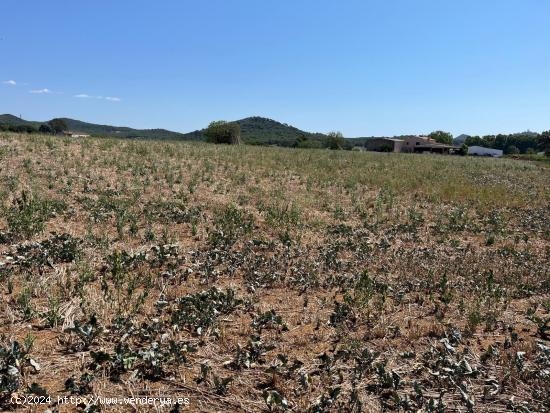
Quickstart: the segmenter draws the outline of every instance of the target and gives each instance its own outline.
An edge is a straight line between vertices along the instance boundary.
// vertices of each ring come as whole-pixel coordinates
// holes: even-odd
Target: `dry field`
[[[550,412],[550,172],[547,165],[517,160],[369,153],[99,139],[66,139],[0,133],[0,411],[68,411],[343,412],[410,411],[433,412]],[[128,400],[109,405],[92,397],[187,397],[188,404],[149,407]],[[57,396],[80,396],[81,405],[58,402]],[[17,404],[33,393],[47,404]]]

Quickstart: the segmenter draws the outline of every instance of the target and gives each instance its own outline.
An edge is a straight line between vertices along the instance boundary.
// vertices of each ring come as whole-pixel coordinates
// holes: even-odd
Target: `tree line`
[[[550,156],[550,130],[541,133],[531,132],[526,132],[506,135],[505,134],[478,136],[468,136],[464,142],[467,146],[481,146],[490,148],[503,150],[505,154],[526,154],[542,152]]]
[[[505,154],[525,154],[543,152],[550,157],[550,130],[541,133],[531,132],[478,136],[467,136],[462,145],[469,146],[480,146],[503,150]],[[353,148],[354,144],[352,140],[346,140],[341,133],[336,131],[323,136],[301,134],[295,140],[282,145],[298,148],[326,148],[336,150],[342,149],[349,150]],[[219,144],[241,144],[241,131],[238,122],[215,121],[210,123],[204,134],[207,142]],[[59,134],[69,129],[64,119],[55,118],[38,126],[31,124],[0,124],[0,131],[7,131],[19,133]],[[439,130],[428,135],[437,142],[449,145],[453,145],[453,134]]]
[[[6,131],[20,133],[25,133],[58,134],[69,129],[66,123],[63,119],[59,119],[55,118],[46,123],[44,123],[37,127],[37,126],[30,124],[20,124],[16,125],[12,124],[4,124],[0,123],[0,131]]]

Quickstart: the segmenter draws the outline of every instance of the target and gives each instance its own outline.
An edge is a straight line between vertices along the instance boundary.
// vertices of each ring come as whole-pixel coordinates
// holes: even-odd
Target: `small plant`
[[[286,398],[281,395],[278,391],[273,389],[263,391],[263,397],[267,406],[269,411],[280,410],[284,410],[288,409],[288,402]]]
[[[49,266],[54,266],[52,264],[73,262],[79,256],[81,240],[74,238],[68,234],[64,234],[58,235],[54,233],[51,238],[38,243],[21,244],[17,245],[17,252],[18,262],[23,266],[27,268]]]
[[[196,383],[207,383],[213,386],[215,393],[219,395],[224,395],[227,393],[229,384],[233,381],[233,377],[222,378],[212,373],[212,369],[208,363],[209,362],[205,362],[200,364],[200,377],[196,379]],[[210,381],[210,375],[213,378]]]
[[[82,340],[83,350],[88,350],[95,340],[99,337],[103,330],[98,323],[97,317],[93,313],[86,322],[81,322],[77,320],[74,322],[74,326],[65,330],[68,332],[73,333]]]
[[[330,316],[330,325],[335,326],[345,323],[355,324],[356,318],[352,308],[348,303],[335,302],[335,306],[333,312]]]
[[[260,333],[264,329],[271,329],[280,328],[285,331],[289,329],[283,321],[281,316],[276,314],[275,310],[271,310],[260,314],[253,319],[251,326]]]
[[[233,377],[222,378],[215,375],[213,375],[213,383],[216,394],[220,395],[224,395],[228,392],[228,388],[229,384],[233,381]]]
[[[237,346],[237,353],[231,365],[234,369],[251,368],[254,363],[263,363],[262,356],[267,352],[274,349],[275,347],[271,345],[267,345],[261,341],[261,337],[253,335],[250,338],[246,346],[242,347],[239,343]]]
[[[465,333],[466,335],[471,337],[472,335],[476,333],[478,326],[481,324],[482,320],[482,316],[480,312],[479,307],[476,307],[469,312],[465,329]]]
[[[87,373],[83,373],[78,380],[73,376],[66,380],[64,384],[65,390],[69,392],[70,394],[75,395],[85,395],[91,393],[92,389],[90,385],[94,378],[95,378],[93,374]]]
[[[266,222],[271,225],[275,227],[281,227],[286,228],[295,227],[299,225],[301,216],[300,211],[295,204],[272,204],[267,207],[266,212]]]
[[[172,322],[174,325],[181,326],[193,329],[198,335],[203,334],[204,330],[213,326],[219,316],[230,313],[242,304],[242,300],[236,298],[236,294],[232,289],[222,290],[213,287],[211,289],[182,297],[176,300],[176,305],[172,312]]]
[[[44,230],[45,223],[49,217],[49,210],[47,202],[41,199],[41,198],[26,191],[22,191],[21,196],[14,200],[12,205],[7,211],[6,215],[9,228],[12,233],[17,234],[28,240],[33,236],[40,233]]]
[[[376,372],[378,379],[378,384],[383,388],[392,389],[397,390],[401,381],[400,376],[393,370],[388,372],[385,367],[385,364],[381,363],[376,365]]]
[[[186,361],[185,353],[197,351],[195,347],[186,342],[175,342],[170,340],[167,345],[159,343],[158,341],[152,341],[146,348],[141,345],[139,349],[134,349],[128,343],[118,342],[113,353],[109,353],[102,351],[89,353],[93,360],[90,367],[96,371],[101,366],[105,367],[111,380],[118,381],[122,373],[131,372],[136,377],[145,378],[151,380],[159,380],[165,377],[168,373],[167,368],[170,364],[178,364]],[[140,334],[141,341],[147,338]],[[132,334],[127,333],[127,337]]]
[[[23,371],[25,367],[32,366],[35,370],[40,369],[38,363],[31,359],[28,355],[32,346],[32,340],[28,338],[22,347],[16,340],[5,345],[0,345],[0,404],[4,399],[9,397],[12,393],[18,390],[22,383],[23,379]]]
[[[79,239],[75,238],[68,234],[56,234],[54,233],[52,238],[44,241],[40,244],[47,253],[50,260],[54,263],[67,263],[75,261],[79,255],[79,249],[81,242]]]
[[[16,301],[19,308],[22,314],[23,320],[28,321],[32,319],[35,315],[35,311],[32,305],[31,298],[32,300],[32,292],[29,287],[25,287],[18,295]]]
[[[532,322],[536,324],[537,328],[537,334],[542,338],[545,340],[550,340],[550,317],[544,317],[544,318],[534,315],[529,316],[529,318]]]
[[[254,221],[253,216],[231,204],[228,204],[216,217],[214,223],[215,227],[213,232],[211,232],[209,240],[211,247],[228,247],[234,244],[237,240],[240,237],[251,232],[254,226]]]
[[[60,308],[60,304],[59,299],[50,296],[48,299],[48,311],[43,314],[43,316],[46,320],[46,324],[50,327],[54,328],[58,326],[64,319],[63,315],[61,313]]]
[[[330,411],[330,409],[336,402],[342,390],[340,386],[337,386],[330,388],[327,394],[323,394],[317,402],[309,407],[306,412],[309,413],[320,413]]]

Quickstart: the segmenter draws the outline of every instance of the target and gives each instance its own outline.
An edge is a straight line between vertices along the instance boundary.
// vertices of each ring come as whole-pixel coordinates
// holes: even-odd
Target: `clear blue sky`
[[[233,120],[253,115],[269,117],[311,131],[341,130],[346,136],[392,135],[445,129],[455,133],[480,134],[550,129],[550,1],[542,0],[233,0],[108,0],[2,0],[0,7],[0,113],[13,113],[35,121],[64,116],[92,122],[145,128],[160,127],[185,132],[204,127],[213,119]]]

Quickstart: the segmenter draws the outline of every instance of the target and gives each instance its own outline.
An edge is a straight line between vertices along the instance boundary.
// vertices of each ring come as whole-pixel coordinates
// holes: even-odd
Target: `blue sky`
[[[254,115],[265,116],[311,131],[341,130],[346,137],[430,132],[438,128],[459,133],[480,134],[550,129],[550,1],[540,0],[331,0],[170,0],[146,1],[2,0],[0,34],[0,113],[21,114],[25,119],[42,120],[64,116],[92,122],[146,128],[161,127],[185,132],[204,127],[214,119],[232,120]]]

